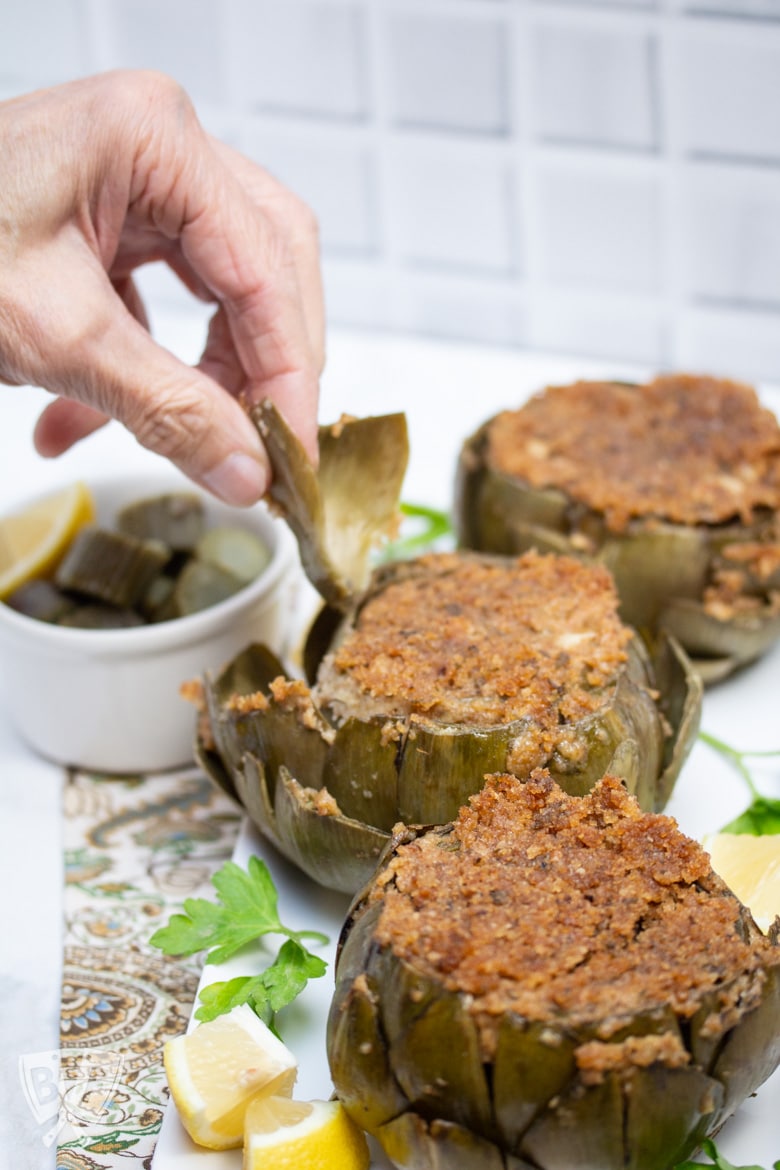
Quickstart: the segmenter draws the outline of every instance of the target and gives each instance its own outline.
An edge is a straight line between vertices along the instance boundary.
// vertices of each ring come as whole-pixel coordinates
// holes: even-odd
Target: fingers
[[[57,398],[44,409],[39,418],[34,431],[34,443],[39,454],[48,458],[59,456],[80,440],[91,434],[106,424],[109,420],[108,416],[82,403],[64,398]]]
[[[282,236],[287,240],[296,272],[310,344],[318,374],[322,372],[325,356],[325,312],[322,279],[318,222],[311,209],[296,194],[285,187],[270,173],[226,144],[211,138],[212,146],[224,164],[231,170],[255,204],[271,221]]]
[[[35,436],[37,448],[45,455],[56,455],[112,417],[121,421],[145,447],[171,460],[188,476],[230,504],[242,506],[254,503],[264,495],[271,477],[266,455],[256,430],[237,401],[207,375],[184,364],[150,338],[149,334],[128,312],[101,269],[83,258],[77,296],[71,282],[56,278],[73,270],[74,264],[55,263],[46,282],[31,281],[43,290],[35,303],[35,316],[19,322],[26,338],[26,367],[32,379],[73,401],[53,402],[40,418]]]

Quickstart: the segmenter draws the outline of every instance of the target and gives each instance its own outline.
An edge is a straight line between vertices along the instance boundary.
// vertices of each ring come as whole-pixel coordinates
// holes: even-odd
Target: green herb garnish
[[[702,1150],[711,1161],[707,1163],[701,1163],[689,1160],[677,1164],[674,1170],[701,1170],[701,1166],[711,1165],[720,1170],[763,1170],[761,1166],[754,1165],[736,1166],[725,1158],[717,1149],[714,1141],[707,1139],[702,1144]],[[780,1160],[773,1162],[772,1170],[780,1170]]]
[[[743,813],[723,827],[722,832],[756,835],[772,835],[780,833],[780,800],[764,796],[757,789],[746,761],[753,758],[764,758],[780,756],[780,751],[740,751],[702,730],[699,735],[702,741],[725,757],[734,767],[746,782],[751,795],[751,803]]]
[[[430,550],[442,539],[453,535],[453,529],[451,520],[447,513],[422,505],[407,503],[400,503],[401,515],[414,522],[414,531],[407,535],[399,537],[384,547],[382,554],[382,560],[400,560]]]
[[[221,964],[250,942],[269,934],[285,935],[286,939],[271,965],[259,974],[211,984],[201,989],[196,1018],[202,1021],[210,1020],[242,1003],[248,1003],[264,1022],[273,1027],[275,1013],[294,1000],[309,980],[324,975],[327,963],[307,949],[303,939],[327,944],[328,936],[316,931],[295,931],[284,925],[278,914],[276,888],[264,861],[252,856],[245,870],[232,861],[226,862],[211,878],[219,899],[216,903],[202,898],[185,899],[182,913],[172,915],[167,925],[154,932],[149,943],[169,955],[184,956],[207,950],[206,963]]]

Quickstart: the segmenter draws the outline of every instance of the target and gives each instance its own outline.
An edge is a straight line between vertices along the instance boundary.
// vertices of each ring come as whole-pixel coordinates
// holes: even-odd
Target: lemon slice
[[[755,836],[747,834],[719,833],[705,838],[703,843],[711,858],[713,868],[743,903],[748,906],[757,924],[766,931],[780,912],[780,835]]]
[[[86,485],[78,482],[0,520],[0,601],[8,596],[17,588],[33,577],[44,577],[54,569],[66,550],[76,532],[95,518],[94,500]]]
[[[244,1129],[244,1116],[248,1102],[258,1094],[270,1093],[289,1098],[295,1081],[297,1063],[293,1055],[256,1015],[249,1006],[244,1004],[165,1043],[164,1063],[171,1094],[184,1127],[196,1143],[212,1149],[225,1149],[242,1145]]]
[[[297,1101],[275,1096],[263,1096],[252,1101],[246,1110],[243,1170],[369,1170],[370,1154],[364,1133],[348,1115],[338,1100]]]

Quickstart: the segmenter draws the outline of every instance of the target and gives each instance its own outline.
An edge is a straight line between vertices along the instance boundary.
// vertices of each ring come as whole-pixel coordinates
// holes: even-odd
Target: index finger
[[[185,105],[186,133],[172,134],[172,119],[158,119],[156,137],[136,157],[133,182],[137,195],[133,202],[135,212],[145,214],[167,235],[179,238],[184,258],[224,308],[238,356],[246,375],[245,392],[250,402],[267,397],[273,400],[312,456],[316,458],[319,371],[307,329],[303,297],[290,247],[271,219],[253,201],[212,146],[184,95],[178,92]]]

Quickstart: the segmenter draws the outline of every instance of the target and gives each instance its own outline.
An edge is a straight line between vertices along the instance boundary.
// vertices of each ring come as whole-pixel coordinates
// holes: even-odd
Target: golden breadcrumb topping
[[[626,660],[626,646],[632,635],[618,618],[616,590],[607,570],[567,558],[530,552],[519,558],[493,558],[451,553],[423,556],[366,602],[347,636],[323,662],[318,675],[317,701],[367,716],[375,711],[391,718],[411,715],[447,723],[498,724],[525,718],[535,723],[535,735],[579,720],[601,707],[609,698]]]
[[[780,508],[780,426],[772,413],[761,405],[752,386],[712,377],[679,374],[664,376],[638,387],[608,382],[578,382],[571,385],[548,387],[518,410],[502,412],[486,426],[486,461],[490,467],[538,488],[559,488],[573,499],[603,514],[608,528],[621,532],[632,518],[657,518],[683,524],[718,524],[737,517],[748,523],[759,508]]]
[[[741,906],[711,869],[708,855],[667,816],[644,813],[615,777],[604,777],[586,797],[570,797],[540,769],[525,783],[510,775],[493,776],[451,825],[432,830],[399,847],[369,896],[383,905],[375,932],[377,942],[453,991],[465,992],[486,1036],[508,1010],[532,1020],[566,1023],[599,1022],[598,1040],[611,1041],[609,1023],[666,1006],[683,1019],[692,1017],[708,993],[718,992],[711,1025],[716,1034],[759,1001],[766,961],[780,963],[780,950],[761,935],[747,943],[740,922]],[[615,1049],[581,1053],[582,1064],[603,1064],[621,1056]]]

